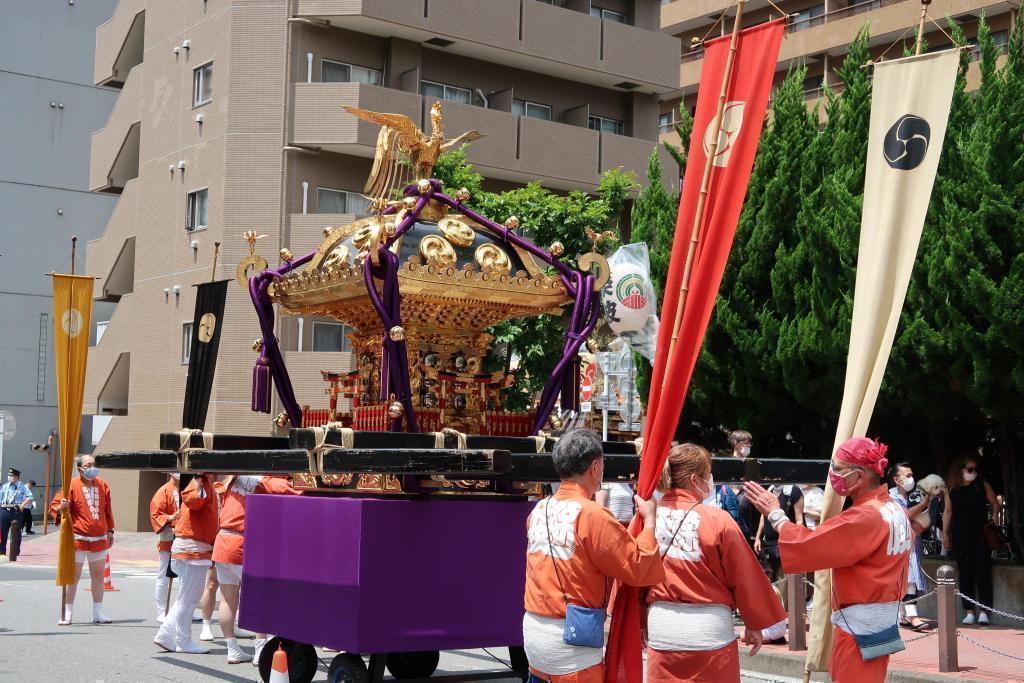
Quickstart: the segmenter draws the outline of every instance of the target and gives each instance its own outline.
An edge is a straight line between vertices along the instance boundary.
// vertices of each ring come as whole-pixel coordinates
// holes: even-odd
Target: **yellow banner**
[[[83,399],[89,341],[93,277],[53,274],[54,298],[55,360],[57,384],[60,455],[60,464],[64,498],[68,497],[81,426]],[[56,583],[64,587],[75,581],[75,547],[70,518],[66,510],[62,517]]]

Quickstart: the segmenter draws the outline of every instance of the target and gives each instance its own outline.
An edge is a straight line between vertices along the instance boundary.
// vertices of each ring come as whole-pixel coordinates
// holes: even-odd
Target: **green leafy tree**
[[[798,67],[789,73],[774,97],[770,119],[763,133],[734,242],[690,390],[690,405],[684,407],[684,418],[712,425],[743,427],[757,434],[761,452],[777,454],[785,449],[785,436],[792,407],[782,382],[782,370],[776,354],[782,319],[778,316],[771,276],[780,249],[795,249],[799,240],[795,227],[800,206],[802,155],[793,151],[807,149],[817,135],[817,111],[808,111],[802,91],[807,69]]]

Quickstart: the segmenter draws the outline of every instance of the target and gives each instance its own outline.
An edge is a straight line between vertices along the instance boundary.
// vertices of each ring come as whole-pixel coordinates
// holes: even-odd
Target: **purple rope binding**
[[[534,435],[542,429],[561,394],[563,407],[574,409],[578,407],[579,349],[597,324],[600,314],[600,300],[593,290],[594,276],[573,269],[548,252],[441,192],[441,183],[431,178],[429,191],[421,195],[416,185],[406,186],[403,194],[407,197],[419,195],[416,207],[403,218],[392,235],[383,240],[379,248],[379,266],[374,267],[370,258],[364,260],[364,276],[370,300],[382,323],[381,400],[387,405],[392,394],[403,404],[408,431],[417,432],[418,426],[412,401],[407,348],[404,340],[392,340],[389,333],[392,328],[401,325],[401,297],[398,278],[399,266],[398,257],[388,248],[414,225],[424,207],[432,198],[456,210],[501,236],[503,240],[525,250],[557,270],[568,294],[575,300],[561,357],[542,391],[533,428]],[[302,418],[274,331],[274,313],[267,289],[274,280],[311,261],[315,255],[313,251],[276,269],[266,269],[249,280],[249,290],[258,316],[263,337],[263,346],[253,370],[252,410],[270,413],[270,393],[273,383],[293,427],[300,427]],[[401,417],[391,421],[391,431],[401,431]],[[382,292],[377,293],[376,279],[382,280]],[[397,209],[390,207],[383,213],[392,215]]]

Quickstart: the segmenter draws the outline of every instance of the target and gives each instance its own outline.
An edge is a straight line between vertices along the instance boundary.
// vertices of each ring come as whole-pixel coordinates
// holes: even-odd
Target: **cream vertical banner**
[[[862,218],[849,349],[843,398],[833,450],[847,438],[866,435],[899,322],[924,223],[941,154],[959,62],[959,51],[952,50],[875,63]],[[831,572],[818,571],[806,668],[809,672],[827,670],[832,641],[831,610]],[[827,483],[821,521],[839,513],[842,502]]]

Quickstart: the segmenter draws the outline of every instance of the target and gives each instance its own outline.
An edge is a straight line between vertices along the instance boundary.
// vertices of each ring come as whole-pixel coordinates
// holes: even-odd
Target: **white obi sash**
[[[604,658],[604,649],[568,645],[563,641],[565,623],[565,619],[540,616],[526,611],[523,622],[524,649],[531,666],[541,672],[553,675],[561,675],[570,674],[600,664]]]
[[[193,553],[198,554],[211,553],[213,549],[213,545],[191,538],[176,537],[173,542],[171,550],[172,554],[180,554]]]
[[[651,605],[648,614],[648,637],[650,648],[661,651],[707,651],[719,649],[728,645],[736,640],[736,635],[731,608],[721,604],[695,604],[658,601]]]

